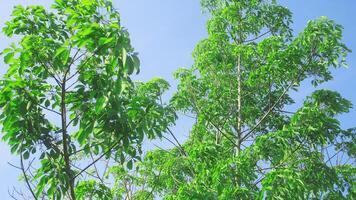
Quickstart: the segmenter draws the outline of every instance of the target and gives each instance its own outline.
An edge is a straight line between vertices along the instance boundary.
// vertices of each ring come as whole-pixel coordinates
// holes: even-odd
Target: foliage
[[[162,104],[161,95],[169,86],[167,82],[157,78],[145,83],[132,81],[129,75],[139,72],[139,58],[130,44],[128,32],[121,26],[119,14],[108,0],[56,0],[50,12],[39,6],[16,7],[10,20],[3,31],[9,37],[16,35],[22,38],[18,44],[13,44],[2,53],[9,68],[0,84],[1,123],[3,127],[3,138],[10,146],[13,153],[19,155],[24,179],[35,199],[130,199],[145,200],[161,198],[166,200],[181,199],[356,199],[356,170],[355,166],[356,146],[356,128],[344,129],[337,117],[352,108],[352,103],[344,98],[337,92],[324,89],[316,90],[305,99],[301,107],[294,111],[286,111],[295,103],[289,91],[297,91],[302,82],[316,86],[333,79],[331,69],[346,65],[345,59],[349,50],[342,41],[342,27],[326,17],[310,21],[302,32],[295,36],[291,28],[292,16],[290,11],[273,0],[201,0],[202,8],[211,15],[207,25],[208,37],[197,44],[193,53],[194,63],[190,69],[180,69],[173,75],[180,81],[177,91],[168,104]],[[182,112],[196,118],[188,139],[181,145],[169,128],[176,119],[176,112]],[[142,144],[145,137],[152,139],[158,137],[167,138],[165,132],[169,133],[177,144],[173,149],[157,149],[146,153],[141,162]],[[38,165],[31,166],[32,161],[37,161]],[[26,168],[25,161],[31,165]]]
[[[27,184],[35,199],[85,199],[89,198],[112,199],[110,186],[82,175],[95,168],[99,160],[124,164],[131,170],[134,162],[140,159],[142,141],[146,137],[152,139],[160,136],[165,129],[175,121],[175,115],[171,107],[161,104],[160,97],[169,86],[167,82],[161,79],[155,79],[145,83],[132,81],[129,75],[140,72],[138,55],[131,46],[128,32],[120,23],[119,13],[114,9],[111,2],[106,0],[91,1],[85,0],[56,0],[50,11],[41,6],[15,7],[11,20],[7,22],[3,32],[9,37],[18,36],[20,41],[1,52],[5,62],[9,67],[0,84],[0,101],[3,138],[11,148],[11,152],[21,156],[21,167]],[[37,162],[31,167],[24,166],[24,161],[33,159]],[[86,166],[78,167],[84,163],[91,163]]]
[[[170,102],[176,110],[195,116],[196,120],[189,138],[185,143],[170,150],[156,150],[148,153],[140,166],[141,174],[149,183],[147,191],[154,190],[155,195],[167,199],[355,199],[355,193],[355,150],[356,134],[354,129],[343,130],[336,116],[348,112],[352,106],[351,102],[341,97],[339,93],[327,90],[317,90],[307,97],[301,107],[294,112],[286,111],[295,102],[288,93],[292,90],[297,91],[302,82],[310,82],[314,87],[332,79],[331,67],[337,68],[345,64],[345,58],[349,50],[342,42],[342,27],[326,17],[310,21],[302,32],[293,37],[291,26],[291,12],[274,1],[264,0],[203,0],[202,5],[211,16],[207,24],[209,36],[197,45],[193,55],[195,63],[190,69],[179,69],[175,75],[180,82],[178,90]],[[343,154],[348,155],[347,159],[341,159]]]

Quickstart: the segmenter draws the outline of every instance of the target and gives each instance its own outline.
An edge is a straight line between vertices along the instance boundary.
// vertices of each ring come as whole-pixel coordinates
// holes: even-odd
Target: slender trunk
[[[68,176],[69,184],[70,199],[73,200],[77,199],[76,198],[75,196],[74,185],[74,180],[72,172],[70,165],[69,153],[68,148],[68,140],[67,127],[66,116],[67,118],[66,109],[66,90],[65,92],[66,84],[66,77],[64,77],[62,85],[61,98],[61,115],[62,127],[63,147],[63,152],[65,164],[65,169]]]
[[[235,148],[235,156],[238,156],[240,152],[241,148],[241,125],[242,121],[241,110],[241,57],[239,54],[237,61],[237,114],[236,135],[236,144],[237,146]]]

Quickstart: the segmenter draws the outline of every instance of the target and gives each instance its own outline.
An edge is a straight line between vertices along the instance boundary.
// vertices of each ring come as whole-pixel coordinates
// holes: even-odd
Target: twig
[[[82,65],[86,65],[92,57],[102,49],[106,46],[104,45],[100,47],[95,50],[92,55],[87,58],[86,59]],[[79,74],[79,68],[75,73],[66,79],[68,81],[74,77],[78,74]],[[82,55],[77,58],[78,59],[85,55],[87,53],[83,53]]]
[[[243,141],[249,137],[257,128],[269,115],[280,102],[283,98],[285,95],[289,90],[295,83],[295,81],[292,81],[289,85],[283,92],[279,97],[277,100],[260,119],[256,124],[255,126],[248,130],[248,131],[241,139],[241,141]],[[296,79],[299,79],[299,75],[298,78]]]
[[[20,160],[21,170],[24,176],[26,184],[31,193],[35,200],[37,200],[38,199],[33,190],[29,182],[25,169],[24,168],[23,157],[22,153],[23,155],[23,144],[24,138],[22,138],[20,153]]]
[[[93,165],[98,178],[102,184],[103,183],[104,183],[103,179],[100,177],[99,172],[97,168],[95,162],[94,165]],[[92,160],[93,162],[94,160],[94,156],[93,158],[92,152],[90,152],[90,156]]]
[[[167,129],[168,131],[173,138],[176,142],[180,148],[182,152],[183,152],[185,156],[188,156],[187,153],[183,147],[179,142],[178,140],[173,133],[168,127]]]
[[[268,31],[252,39],[244,41],[243,43],[253,42],[254,41],[270,33],[272,31]]]
[[[117,142],[115,143],[106,151],[91,163],[83,169],[72,178],[73,179],[77,178],[78,176],[84,172],[89,168],[92,166],[102,158],[108,153],[112,151],[111,150],[118,146],[120,142]]]
[[[61,113],[59,113],[59,112],[52,109],[50,109],[40,104],[37,104],[38,106],[44,109],[52,112],[56,114],[61,115]]]
[[[154,185],[151,190],[150,192],[145,199],[146,200],[148,200],[153,193],[156,188],[157,184],[158,183],[154,184]],[[158,180],[159,181],[162,170],[161,168],[160,170],[157,176],[156,176]]]

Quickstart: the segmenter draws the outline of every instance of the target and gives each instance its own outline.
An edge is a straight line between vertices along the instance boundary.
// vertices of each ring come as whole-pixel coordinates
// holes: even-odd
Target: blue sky
[[[139,52],[142,65],[141,74],[134,78],[146,81],[156,76],[166,78],[172,84],[172,89],[168,93],[168,97],[173,92],[177,83],[172,77],[172,73],[179,67],[189,67],[192,63],[191,53],[197,42],[206,36],[205,25],[207,17],[201,13],[198,0],[114,0],[114,3],[121,13],[122,19],[122,24],[127,28],[131,35],[131,39],[134,47]],[[294,26],[296,33],[302,30],[305,26],[308,20],[316,18],[320,16],[327,16],[344,26],[344,41],[350,48],[356,51],[356,28],[355,24],[356,14],[355,10],[356,6],[356,1],[346,0],[303,0],[293,1],[281,0],[280,2],[291,9],[294,14]],[[356,53],[351,53],[348,59],[350,69],[339,69],[334,71],[334,80],[321,86],[339,91],[344,96],[356,104]],[[7,190],[13,186],[18,187],[22,185],[17,182],[18,171],[7,164],[7,162],[17,163],[17,159],[9,154],[9,150],[4,143],[0,143],[0,198],[4,200],[10,199],[7,195]],[[0,27],[3,27],[5,21],[8,19],[14,5],[23,4],[21,5],[38,4],[48,6],[53,0],[0,0]],[[178,120],[178,125],[174,129],[180,139],[183,140],[187,137],[191,122],[185,119]],[[351,127],[355,125],[356,111],[354,108],[351,112],[340,117],[344,127]],[[299,101],[312,92],[312,88],[306,86],[297,94],[292,95]],[[0,49],[5,48],[11,41],[0,34]],[[4,73],[7,68],[0,60],[0,74]],[[158,140],[153,143],[163,146]]]

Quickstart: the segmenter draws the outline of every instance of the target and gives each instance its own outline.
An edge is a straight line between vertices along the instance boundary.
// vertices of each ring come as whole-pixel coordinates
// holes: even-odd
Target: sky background
[[[172,88],[167,94],[169,97],[175,90],[177,83],[172,77],[172,73],[180,67],[188,67],[193,63],[191,53],[197,43],[207,35],[205,27],[207,16],[202,13],[199,4],[199,0],[114,0],[114,3],[120,12],[122,17],[122,23],[128,30],[131,36],[132,44],[139,53],[142,65],[141,74],[135,77],[135,79],[146,81],[154,77],[163,77],[171,83]],[[356,51],[356,14],[355,10],[356,6],[356,1],[348,0],[289,0],[280,0],[279,2],[289,8],[294,14],[293,18],[294,22],[293,26],[296,34],[304,28],[308,20],[317,18],[321,16],[327,16],[344,26],[344,41],[352,50]],[[356,53],[351,53],[348,58],[350,69],[343,69],[333,70],[334,80],[322,85],[321,87],[339,91],[344,97],[356,104]],[[18,183],[17,178],[20,172],[6,163],[9,162],[18,164],[18,160],[9,154],[9,148],[2,142],[0,142],[0,199],[7,200],[11,198],[7,195],[7,191],[13,187],[22,187],[23,183]],[[52,0],[0,0],[0,29],[9,18],[13,5],[43,5],[47,7],[52,3]],[[188,136],[191,125],[191,121],[187,119],[180,119],[174,129],[174,131],[182,142]],[[340,116],[342,126],[346,128],[351,127],[356,124],[356,109],[353,109],[350,113]],[[297,93],[292,93],[298,103],[307,95],[311,93],[313,88],[305,86]],[[16,40],[6,38],[0,32],[0,50],[6,48],[9,44]],[[6,71],[7,67],[0,57],[0,73],[1,75]],[[152,143],[162,146],[168,146],[160,141],[154,141],[147,146],[153,146]]]

